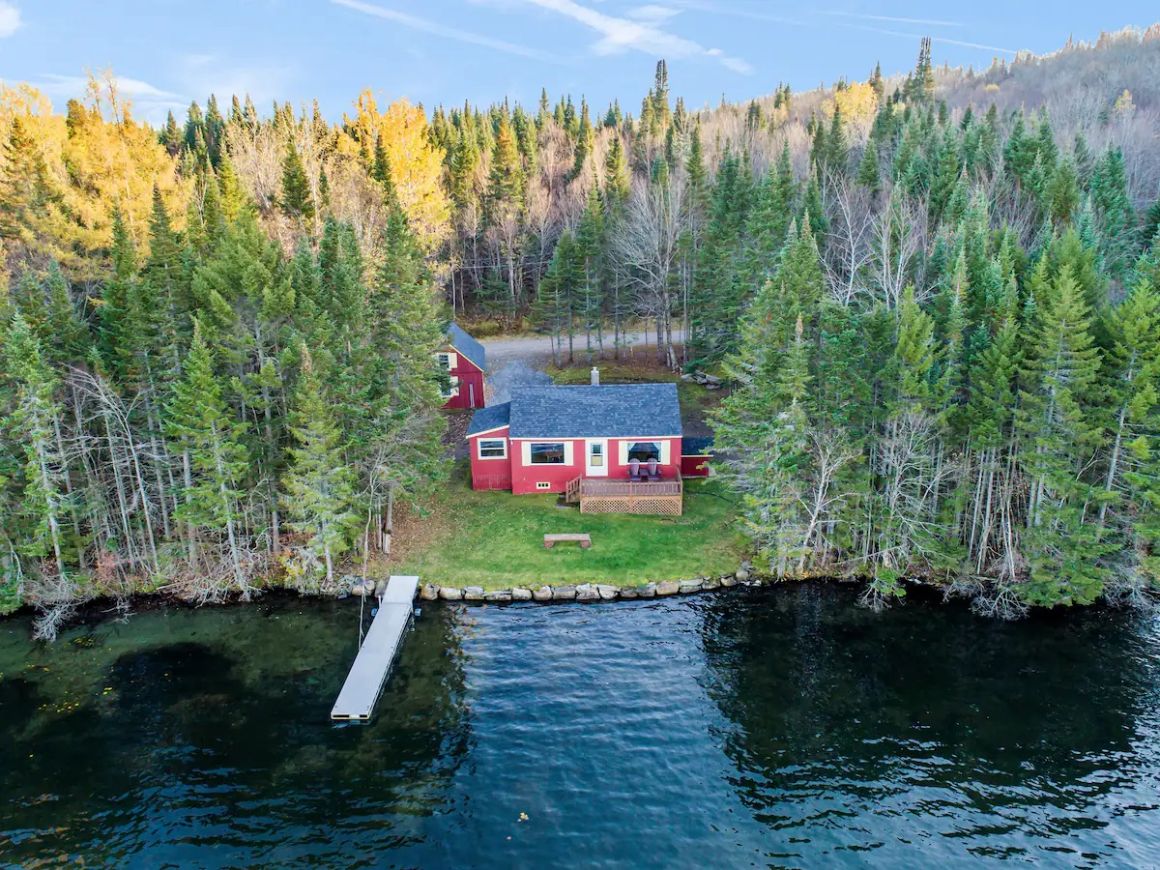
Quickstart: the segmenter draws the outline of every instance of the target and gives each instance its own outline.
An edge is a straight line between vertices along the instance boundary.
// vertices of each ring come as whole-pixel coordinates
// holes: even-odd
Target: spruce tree
[[[304,344],[300,349],[301,371],[290,414],[289,428],[294,444],[288,448],[289,466],[282,479],[284,507],[290,528],[307,539],[303,549],[322,562],[327,583],[333,583],[335,560],[349,548],[357,520],[354,510],[354,475],[346,460],[341,430],[331,410],[333,402],[307,348]]]
[[[282,188],[279,206],[286,215],[292,218],[300,218],[305,221],[311,221],[315,214],[315,208],[308,178],[296,146],[292,140],[287,147],[282,166]]]
[[[1084,476],[1084,467],[1091,453],[1100,446],[1103,432],[1092,412],[1092,393],[1100,367],[1100,355],[1092,340],[1092,315],[1070,269],[1065,269],[1053,281],[1043,282],[1041,295],[1036,298],[1036,321],[1029,341],[1030,357],[1023,377],[1026,386],[1021,397],[1021,436],[1025,445],[1020,453],[1031,484],[1023,549],[1030,567],[1028,579],[1019,592],[1029,604],[1090,603],[1102,592],[1105,572],[1100,559],[1108,551],[1086,514],[1097,493]]]
[[[169,434],[182,450],[188,473],[181,491],[178,519],[187,524],[191,542],[198,542],[212,550],[221,544],[235,586],[248,595],[249,584],[244,561],[240,524],[248,456],[242,442],[242,429],[226,403],[223,386],[215,371],[214,357],[204,337],[199,323],[195,321],[191,348],[184,361],[183,371],[175,387],[168,414]]]
[[[7,509],[19,532],[8,536],[19,555],[29,559],[47,559],[51,570],[63,579],[67,572],[64,556],[64,527],[70,510],[66,497],[66,458],[62,453],[57,435],[63,416],[56,395],[57,379],[45,362],[40,343],[21,314],[16,312],[5,334],[0,367],[8,386],[10,409],[8,418],[3,421],[5,433],[13,445],[20,445],[16,472],[19,489]],[[9,562],[7,581],[11,584],[16,563]]]

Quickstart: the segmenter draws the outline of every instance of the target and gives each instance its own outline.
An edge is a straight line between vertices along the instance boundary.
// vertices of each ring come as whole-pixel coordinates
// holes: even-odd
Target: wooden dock
[[[379,600],[379,609],[364,640],[331,712],[331,719],[343,721],[365,721],[369,719],[380,696],[413,615],[413,603],[418,584],[418,576],[391,576]]]

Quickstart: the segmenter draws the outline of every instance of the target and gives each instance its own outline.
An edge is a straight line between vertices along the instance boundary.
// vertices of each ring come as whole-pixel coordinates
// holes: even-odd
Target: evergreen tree
[[[214,369],[214,358],[198,324],[195,320],[192,344],[180,379],[176,384],[168,416],[169,434],[181,447],[187,472],[177,516],[188,525],[192,553],[196,553],[195,543],[211,546],[224,543],[234,584],[246,595],[249,587],[240,528],[241,510],[248,457],[242,442],[242,429],[226,404],[223,386]]]
[[[354,510],[354,477],[344,455],[341,430],[331,411],[332,400],[304,344],[300,350],[302,368],[291,411],[289,428],[295,443],[289,448],[290,462],[282,481],[284,507],[291,530],[307,537],[304,550],[323,562],[327,583],[334,583],[334,561],[349,548],[357,520]]]
[[[308,178],[297,149],[292,141],[288,144],[282,167],[282,192],[279,204],[283,212],[291,218],[300,218],[305,221],[311,221],[315,214],[315,208]]]
[[[1102,431],[1091,412],[1092,391],[1099,373],[1100,357],[1091,337],[1092,316],[1070,269],[1065,269],[1056,279],[1044,285],[1042,297],[1036,299],[1036,318],[1030,342],[1031,353],[1023,378],[1027,386],[1022,394],[1021,429],[1026,445],[1022,455],[1031,484],[1024,549],[1031,573],[1019,592],[1031,604],[1090,603],[1102,592],[1105,571],[1100,562],[1107,549],[1084,514],[1095,497],[1092,485],[1083,478],[1083,469],[1092,451],[1100,445]]]
[[[4,336],[1,366],[9,395],[10,409],[7,419],[3,421],[5,433],[13,445],[20,445],[18,457],[13,457],[20,466],[15,475],[18,487],[13,503],[5,505],[6,511],[15,522],[18,533],[5,535],[19,556],[32,559],[48,559],[52,571],[63,578],[67,572],[64,556],[64,527],[70,508],[66,500],[66,463],[57,435],[61,423],[62,411],[55,395],[57,380],[44,361],[40,343],[22,316],[16,312]],[[16,563],[6,552],[5,587],[17,582]],[[0,466],[0,474],[9,477]]]

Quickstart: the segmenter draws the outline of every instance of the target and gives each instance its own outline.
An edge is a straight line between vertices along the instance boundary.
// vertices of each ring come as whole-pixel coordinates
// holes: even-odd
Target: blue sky
[[[694,106],[770,93],[780,80],[800,91],[840,77],[864,78],[877,60],[888,74],[911,67],[921,34],[934,36],[934,61],[987,67],[995,56],[1012,57],[1017,50],[1051,51],[1069,38],[1094,39],[1101,31],[1160,20],[1160,6],[1139,0],[1044,4],[1041,0],[975,0],[969,3],[835,0],[812,6],[780,0],[102,0],[0,0],[0,81],[37,83],[58,104],[81,91],[86,71],[112,68],[136,106],[136,115],[157,122],[171,106],[182,110],[194,97],[203,103],[207,93],[249,92],[263,112],[275,98],[301,104],[317,96],[327,116],[338,119],[360,90],[370,87],[382,101],[402,96],[427,104],[487,103],[507,97],[534,105],[542,85],[554,97],[560,93],[584,94],[601,111],[615,95],[627,110],[636,112],[658,56],[668,59],[672,91]]]

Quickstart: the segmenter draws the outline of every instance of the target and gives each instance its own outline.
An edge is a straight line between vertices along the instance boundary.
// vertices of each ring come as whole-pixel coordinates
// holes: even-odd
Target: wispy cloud
[[[549,62],[560,62],[559,58],[542,51],[507,41],[445,25],[439,22],[360,0],[330,0],[333,4],[345,7],[361,13],[395,23],[407,28],[464,43],[481,46],[517,56]]]
[[[188,99],[181,95],[158,87],[144,80],[121,76],[113,76],[112,80],[120,97],[129,101],[134,116],[155,125],[162,123],[170,110],[178,111],[188,104]],[[63,100],[85,98],[90,79],[86,76],[50,74],[45,74],[31,84],[49,97]]]
[[[293,66],[281,63],[257,63],[237,64],[213,54],[186,54],[177,59],[174,75],[183,89],[201,102],[212,93],[220,100],[227,100],[234,95],[241,97],[247,95],[260,107],[285,97],[296,71]]]
[[[684,10],[707,12],[711,14],[769,23],[784,24],[795,26],[807,26],[807,22],[799,19],[773,13],[766,12],[720,4],[711,0],[668,0],[674,5]]]
[[[625,14],[632,19],[654,25],[659,25],[671,18],[680,14],[680,10],[672,7],[653,4],[646,4],[627,10]]]
[[[1004,47],[970,41],[938,36],[931,36],[931,42],[1014,55],[1018,54],[1018,50]],[[924,34],[906,32],[872,26],[849,23],[843,23],[842,26],[879,34],[915,40],[921,39]]]
[[[0,0],[0,38],[4,38],[12,36],[22,25],[20,9],[13,3],[6,0]]]
[[[744,59],[728,55],[716,48],[707,48],[696,42],[664,30],[654,23],[609,15],[571,0],[527,0],[534,5],[567,17],[596,31],[601,37],[593,46],[598,54],[609,55],[629,50],[670,58],[704,57],[713,59],[734,72],[749,74],[753,69]]]
[[[819,10],[820,14],[838,17],[883,22],[924,26],[945,27],[960,27],[964,24],[958,21],[923,18],[901,17],[851,12],[839,10]]]

